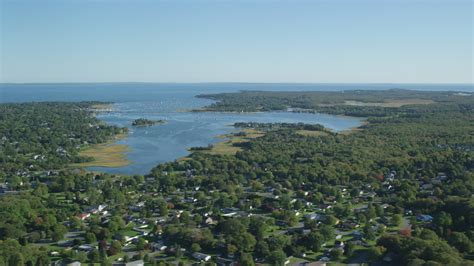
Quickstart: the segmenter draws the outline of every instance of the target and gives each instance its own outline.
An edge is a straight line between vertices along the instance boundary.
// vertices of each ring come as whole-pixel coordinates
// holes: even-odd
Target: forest
[[[35,172],[61,169],[69,163],[75,163],[90,160],[78,155],[78,151],[86,145],[102,143],[114,136],[127,131],[127,129],[107,125],[96,118],[92,115],[95,102],[87,102],[75,103],[45,102],[36,103],[0,104],[0,142],[1,146],[0,153],[0,179],[5,179],[14,188],[19,188],[21,182],[27,183]]]
[[[114,261],[142,260],[151,265],[191,264],[201,262],[211,265],[280,265],[316,261],[340,263],[385,263],[395,265],[471,265],[474,251],[474,203],[472,196],[474,189],[474,96],[452,92],[391,91],[309,92],[248,92],[198,96],[218,100],[205,111],[247,111],[288,110],[298,112],[322,112],[364,117],[367,123],[358,130],[350,133],[331,132],[319,125],[242,123],[233,125],[237,128],[251,128],[266,132],[263,136],[238,144],[243,149],[234,155],[213,155],[197,148],[185,159],[158,165],[147,175],[123,176],[93,173],[67,168],[66,164],[88,159],[77,157],[77,149],[86,143],[99,143],[126,130],[101,124],[90,111],[91,103],[41,103],[0,105],[0,116],[2,177],[9,193],[0,194],[0,265],[44,265],[54,261],[110,264]],[[320,131],[326,134],[312,135],[298,134],[300,130]],[[45,156],[37,163],[36,155]],[[27,174],[18,175],[20,169]]]
[[[419,91],[400,89],[392,89],[388,90],[355,90],[330,92],[320,91],[298,92],[282,92],[248,91],[237,93],[227,93],[199,95],[197,97],[216,100],[217,102],[200,110],[203,111],[222,111],[245,112],[285,110],[291,107],[292,111],[299,112],[319,112],[333,114],[340,114],[359,117],[368,117],[392,115],[400,112],[399,107],[406,105],[416,105],[434,103],[434,102],[446,104],[469,104],[472,100],[472,94],[464,95],[463,93],[449,92]]]

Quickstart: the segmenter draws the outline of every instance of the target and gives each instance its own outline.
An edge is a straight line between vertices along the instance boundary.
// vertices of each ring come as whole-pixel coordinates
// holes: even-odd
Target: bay
[[[98,118],[110,124],[128,127],[130,132],[126,139],[118,140],[117,144],[123,144],[131,147],[126,156],[132,163],[126,166],[113,168],[105,167],[88,167],[89,170],[121,174],[147,174],[156,164],[173,161],[189,154],[188,147],[205,146],[222,140],[218,136],[235,130],[233,124],[237,122],[256,122],[273,123],[277,122],[319,124],[336,131],[346,130],[360,125],[363,119],[322,114],[313,114],[282,112],[242,113],[192,112],[188,110],[199,108],[210,104],[214,101],[194,97],[199,94],[226,92],[234,92],[242,90],[303,91],[330,91],[360,89],[384,89],[397,88],[427,90],[443,90],[472,91],[472,85],[431,85],[409,84],[263,84],[241,83],[201,83],[197,84],[155,83],[70,83],[66,84],[0,84],[0,102],[63,101],[100,101],[113,102],[113,111],[98,114]],[[166,120],[166,124],[159,124],[148,127],[132,127],[131,122],[136,118],[159,119]]]

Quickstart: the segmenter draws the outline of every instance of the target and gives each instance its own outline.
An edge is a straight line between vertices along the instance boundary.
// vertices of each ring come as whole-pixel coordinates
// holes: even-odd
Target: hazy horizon
[[[8,82],[0,81],[0,84],[6,85],[39,84],[107,84],[121,84],[134,83],[141,84],[139,83],[148,84],[299,84],[303,85],[322,84],[331,84],[335,85],[340,84],[354,84],[381,85],[402,84],[409,85],[407,84],[418,85],[469,85],[474,86],[474,82],[300,82],[296,81],[292,82],[285,82],[261,81],[257,82],[251,81],[199,81],[195,82],[191,81],[187,82],[175,81],[44,81],[38,82],[34,81],[22,82]]]

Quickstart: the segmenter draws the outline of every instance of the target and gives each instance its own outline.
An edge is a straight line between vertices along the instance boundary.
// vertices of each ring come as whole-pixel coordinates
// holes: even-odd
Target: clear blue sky
[[[378,82],[411,83],[473,83],[473,2],[469,0],[424,0],[390,0],[260,1],[142,1],[138,0],[122,1],[103,0],[97,1],[64,0],[60,1],[47,1],[1,0],[1,57],[0,82],[110,82],[133,81],[156,82]]]

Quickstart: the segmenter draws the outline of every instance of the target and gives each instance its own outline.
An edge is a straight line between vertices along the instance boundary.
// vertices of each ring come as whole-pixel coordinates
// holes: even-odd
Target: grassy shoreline
[[[261,131],[249,128],[249,129],[236,130],[234,133],[220,135],[216,137],[219,138],[224,139],[212,145],[212,147],[208,150],[196,150],[190,152],[199,152],[216,155],[234,155],[243,148],[235,146],[233,144],[247,142],[254,138],[260,137],[266,134]],[[246,134],[243,136],[239,136],[235,134],[240,132],[244,132]]]
[[[91,157],[95,159],[90,162],[78,163],[70,165],[73,167],[79,167],[83,168],[88,167],[120,167],[128,165],[131,163],[127,158],[126,153],[129,149],[128,145],[116,144],[113,143],[119,140],[123,139],[128,135],[124,133],[125,134],[120,134],[105,143],[92,145],[89,146],[79,152],[80,156]]]

